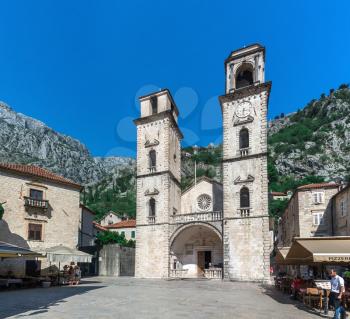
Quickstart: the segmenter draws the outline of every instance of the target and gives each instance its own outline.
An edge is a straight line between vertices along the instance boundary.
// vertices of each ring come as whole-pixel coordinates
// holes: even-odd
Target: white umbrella
[[[60,262],[65,263],[74,262],[91,263],[92,259],[93,256],[84,252],[61,245],[57,246],[56,246],[46,249],[46,256],[49,262]]]

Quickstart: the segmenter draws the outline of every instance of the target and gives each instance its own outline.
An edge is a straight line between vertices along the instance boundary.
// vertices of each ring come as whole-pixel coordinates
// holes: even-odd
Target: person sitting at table
[[[291,297],[294,297],[292,298],[297,299],[297,294],[303,282],[302,278],[299,276],[298,276],[292,281],[291,288],[292,292]]]

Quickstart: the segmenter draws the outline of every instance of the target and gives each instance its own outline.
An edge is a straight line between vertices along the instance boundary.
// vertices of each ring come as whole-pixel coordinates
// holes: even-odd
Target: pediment
[[[154,146],[159,145],[159,141],[156,139],[152,139],[154,140],[147,140],[145,143],[145,147],[150,147]]]
[[[250,115],[249,115],[245,118],[238,118],[236,121],[235,120],[233,125],[236,126],[245,124],[250,123],[254,121],[254,118]]]
[[[236,184],[247,183],[252,182],[256,179],[251,175],[249,173],[246,179],[241,179],[240,175],[239,177],[238,177],[234,180],[234,184]]]
[[[159,194],[159,190],[155,188],[151,189],[147,189],[144,194],[145,194],[145,196],[159,195],[157,194]]]

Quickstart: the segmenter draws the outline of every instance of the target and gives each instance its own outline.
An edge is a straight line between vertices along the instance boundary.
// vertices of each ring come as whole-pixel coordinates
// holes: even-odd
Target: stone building
[[[3,205],[5,211],[0,224],[0,240],[45,254],[46,249],[61,244],[73,249],[77,248],[79,241],[79,231],[81,226],[82,210],[80,206],[80,196],[81,186],[69,180],[38,167],[29,165],[9,164],[0,164],[0,201]],[[17,258],[0,260],[0,274],[3,275],[10,271],[19,276],[26,275],[36,275],[49,266],[45,258],[38,261]]]
[[[124,234],[125,238],[128,240],[136,240],[136,221],[133,219],[127,219],[129,220],[124,220],[110,225],[104,226],[107,230],[118,232],[120,234]]]
[[[101,226],[105,226],[114,224],[119,222],[122,221],[122,218],[116,213],[112,211],[108,211],[99,221],[99,223]]]
[[[225,62],[226,86],[225,95],[219,97],[223,119],[223,184],[205,180],[200,181],[190,189],[181,194],[180,181],[181,173],[180,141],[183,137],[178,125],[179,111],[170,93],[167,89],[140,97],[141,109],[141,117],[135,121],[137,128],[137,211],[136,276],[148,278],[188,277],[201,276],[239,280],[269,281],[269,254],[271,246],[271,238],[269,233],[267,169],[267,109],[271,82],[265,82],[265,49],[258,43],[232,52]]]
[[[319,183],[300,186],[289,200],[288,205],[284,213],[279,222],[277,240],[276,245],[279,247],[290,247],[291,244],[294,237],[309,237],[332,236],[333,232],[332,201],[332,197],[339,191],[339,185],[335,183]]]
[[[350,185],[349,185],[342,189],[334,196],[332,200],[333,232],[334,236],[350,236]]]

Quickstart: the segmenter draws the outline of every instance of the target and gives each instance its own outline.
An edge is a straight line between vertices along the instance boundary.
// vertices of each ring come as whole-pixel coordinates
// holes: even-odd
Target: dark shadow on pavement
[[[300,310],[304,311],[308,313],[322,317],[329,318],[323,314],[323,309],[322,311],[318,310],[315,310],[305,305],[301,302],[297,300],[292,299],[289,295],[282,292],[278,290],[273,286],[267,285],[261,285],[262,293],[263,293],[273,299],[279,303],[284,304],[289,304],[293,305]]]
[[[84,294],[96,289],[103,288],[107,286],[95,286],[93,285],[87,286],[93,282],[90,281],[85,284],[77,286],[66,286],[46,288],[38,288],[4,291],[0,292],[0,319],[12,316],[23,317],[31,317],[32,315],[46,313],[50,307],[58,306],[67,301],[63,300],[72,296]],[[27,314],[23,313],[31,312]]]

